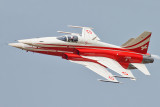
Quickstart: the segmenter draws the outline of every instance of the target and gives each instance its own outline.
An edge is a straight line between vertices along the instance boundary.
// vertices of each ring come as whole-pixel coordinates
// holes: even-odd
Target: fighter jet
[[[146,67],[145,64],[152,63],[154,62],[154,55],[152,56],[151,54],[147,53],[150,40],[151,36],[151,32],[145,31],[136,38],[132,38],[127,41],[127,42],[120,46],[113,45],[108,43],[101,42],[99,37],[94,33],[91,27],[71,26],[71,25],[68,27],[75,28],[79,28],[83,29],[81,34],[77,33],[66,32],[62,31],[58,31],[59,33],[63,33],[64,35],[57,37],[47,37],[28,39],[18,40],[18,43],[11,43],[8,45],[28,51],[38,53],[49,55],[58,56],[75,63],[83,65],[98,74],[106,79],[107,80],[100,79],[98,80],[104,82],[121,83],[115,78],[128,78],[132,80],[136,80],[136,79],[132,73],[131,70],[137,69],[139,70],[146,75],[150,75],[150,73]],[[113,71],[114,71],[120,75],[114,75],[107,70],[109,69]]]

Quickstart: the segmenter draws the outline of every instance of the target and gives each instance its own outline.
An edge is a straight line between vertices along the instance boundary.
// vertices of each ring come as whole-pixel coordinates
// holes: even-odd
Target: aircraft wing
[[[106,66],[110,69],[118,73],[124,77],[125,78],[129,78],[133,80],[135,80],[135,78],[130,70],[126,69],[125,69],[116,61],[112,59],[104,57],[97,57],[83,56],[85,58],[96,60],[100,63]]]
[[[101,80],[99,81],[108,82],[119,83],[115,77],[109,72],[108,71],[106,68],[96,63],[92,62],[78,61],[73,61],[69,60],[72,62],[77,63],[83,65],[93,71],[106,79],[108,80]]]
[[[82,37],[83,37],[90,40],[95,40],[99,41],[101,39],[91,30],[94,28],[89,27],[75,26],[69,25],[69,27],[76,28],[82,28]]]

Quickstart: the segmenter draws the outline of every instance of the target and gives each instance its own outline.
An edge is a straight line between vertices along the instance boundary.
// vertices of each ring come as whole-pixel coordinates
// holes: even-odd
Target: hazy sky
[[[159,99],[160,101],[160,76],[159,65],[160,61],[156,60],[154,64],[147,65],[147,66],[152,76],[146,76],[136,70],[132,73],[137,77],[137,81],[133,81],[126,79],[117,79],[120,81],[125,83],[123,84],[115,84],[96,81],[103,78],[83,66],[76,64],[70,62],[54,56],[50,56],[34,53],[27,52],[8,46],[7,44],[16,40],[36,37],[57,36],[61,36],[55,31],[60,30],[77,32],[81,33],[81,29],[75,29],[67,28],[67,25],[72,25],[89,26],[93,27],[95,32],[99,37],[103,41],[117,45],[121,45],[122,44],[132,37],[136,37],[146,30],[153,32],[149,48],[149,53],[158,54],[160,53],[159,45],[160,46],[160,0],[83,0],[0,0],[0,66],[0,107],[147,107],[160,106]]]

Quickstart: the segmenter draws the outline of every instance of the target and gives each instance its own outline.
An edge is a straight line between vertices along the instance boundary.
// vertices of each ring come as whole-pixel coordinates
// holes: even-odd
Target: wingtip
[[[131,78],[131,80],[136,81],[136,78]]]
[[[117,83],[122,84],[122,82],[116,81],[115,82],[113,81],[106,80],[100,79],[96,79],[99,81],[104,82]]]
[[[68,25],[68,27],[73,28],[86,28],[95,29],[93,27],[89,27],[79,26]]]
[[[152,74],[148,73],[150,74],[145,74],[146,76],[150,76]]]

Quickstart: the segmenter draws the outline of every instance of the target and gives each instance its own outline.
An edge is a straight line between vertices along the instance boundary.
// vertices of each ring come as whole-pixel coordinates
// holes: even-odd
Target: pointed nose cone
[[[20,48],[22,49],[23,48],[23,44],[21,43],[11,43],[7,44],[13,47]]]

